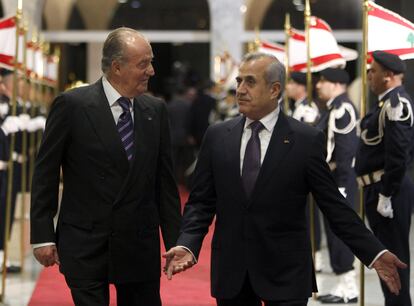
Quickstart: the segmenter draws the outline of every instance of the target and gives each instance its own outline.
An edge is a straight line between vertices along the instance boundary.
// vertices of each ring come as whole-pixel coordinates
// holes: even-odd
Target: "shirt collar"
[[[382,93],[383,94],[378,95],[378,101],[380,101],[390,92],[397,87],[392,87],[394,88],[391,88]]]
[[[268,114],[264,117],[259,120],[262,123],[266,130],[267,130],[270,132],[272,132],[277,121],[279,116],[280,110],[280,106],[278,105],[272,112]],[[251,119],[246,117],[245,126],[244,124],[244,129],[246,129],[254,120]]]
[[[306,96],[302,98],[295,101],[295,108],[300,107],[298,106],[305,103],[302,102],[305,102]]]
[[[103,76],[102,79],[102,83],[104,91],[110,106],[111,107],[115,104],[120,97],[122,97],[119,93],[111,84],[105,76]],[[130,99],[131,103],[132,106],[134,102],[134,99]]]
[[[335,98],[336,97],[330,99],[326,102],[326,106],[329,110],[332,106],[332,104]]]

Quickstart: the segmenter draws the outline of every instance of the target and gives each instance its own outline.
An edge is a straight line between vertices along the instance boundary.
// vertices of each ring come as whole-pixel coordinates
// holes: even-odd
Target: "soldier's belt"
[[[357,177],[357,181],[359,186],[362,187],[364,187],[380,181],[383,174],[384,174],[384,170],[382,169],[380,170],[378,170],[371,173],[360,176]]]
[[[0,171],[7,170],[8,166],[8,162],[6,161],[4,161],[0,160]]]
[[[25,156],[21,154],[16,153],[18,152],[13,152],[13,161],[17,161],[16,162],[21,164],[25,160]]]

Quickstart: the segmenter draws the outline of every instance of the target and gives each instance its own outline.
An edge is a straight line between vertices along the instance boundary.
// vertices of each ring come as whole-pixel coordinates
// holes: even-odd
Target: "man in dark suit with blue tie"
[[[212,294],[217,300],[218,306],[259,306],[263,300],[266,306],[303,306],[316,288],[309,234],[306,219],[306,198],[309,192],[313,194],[320,209],[326,216],[334,233],[345,242],[366,265],[375,268],[392,292],[398,294],[400,286],[397,268],[404,268],[405,264],[383,246],[365,226],[340,193],[330,172],[325,156],[325,137],[321,131],[285,116],[280,110],[277,102],[284,86],[284,66],[273,56],[260,53],[253,53],[246,56],[242,61],[237,79],[237,99],[243,116],[210,127],[205,136],[194,175],[193,188],[184,212],[183,222],[177,244],[163,256],[167,259],[165,271],[169,277],[192,266],[197,260],[204,237],[212,220],[216,217],[214,236],[212,242],[211,279]]]
[[[148,40],[138,32],[128,28],[120,28],[110,33],[103,46],[102,68],[104,76],[94,84],[61,94],[55,99],[47,121],[42,143],[37,157],[32,189],[31,224],[31,242],[34,246],[34,254],[38,261],[45,266],[60,264],[60,270],[64,275],[76,305],[95,306],[109,305],[109,283],[113,283],[117,291],[117,305],[129,306],[140,305],[161,305],[159,292],[160,280],[160,247],[159,226],[167,249],[176,243],[181,218],[178,193],[173,176],[170,149],[170,138],[166,107],[159,100],[145,95],[149,78],[154,75],[152,50]],[[63,175],[63,191],[56,231],[53,220],[58,208],[59,175],[61,167]]]

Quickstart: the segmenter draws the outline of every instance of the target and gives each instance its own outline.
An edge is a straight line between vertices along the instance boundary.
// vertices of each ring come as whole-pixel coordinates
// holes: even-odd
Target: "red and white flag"
[[[370,54],[376,50],[382,50],[400,56],[401,59],[410,59],[414,58],[414,24],[408,20],[395,13],[376,4],[370,1],[369,3],[368,18],[368,53]]]
[[[0,66],[7,69],[12,70],[14,69],[14,63],[16,55],[16,17],[12,16],[0,20]],[[19,50],[17,58],[20,65],[23,61],[23,51],[24,53],[23,44],[23,33],[19,37],[19,44],[18,46]]]
[[[317,72],[330,67],[345,67],[346,63],[346,60],[342,54],[340,49],[330,27],[326,22],[319,18],[312,16],[309,30],[310,44],[310,55],[312,63],[311,72]],[[292,28],[289,43],[289,64],[292,71],[305,71],[307,66],[307,62],[305,33]]]
[[[45,69],[44,78],[46,81],[52,84],[54,84],[57,82],[58,78],[58,60],[57,56],[53,55],[51,55],[47,57],[47,61],[45,61],[46,65]]]
[[[258,50],[260,52],[272,55],[276,57],[280,62],[285,63],[285,48],[283,45],[275,43],[265,41],[261,41]]]

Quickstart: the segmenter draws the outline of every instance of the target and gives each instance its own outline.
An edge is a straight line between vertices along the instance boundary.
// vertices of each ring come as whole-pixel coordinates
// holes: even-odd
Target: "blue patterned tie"
[[[130,110],[131,102],[128,98],[120,97],[117,101],[122,108],[123,111],[118,120],[117,124],[117,128],[123,145],[127,155],[128,161],[132,161],[134,153],[134,132],[132,116]]]
[[[247,196],[250,197],[254,187],[260,169],[261,163],[261,153],[259,133],[264,127],[260,121],[254,121],[249,125],[251,129],[252,133],[250,138],[246,146],[242,169],[242,180]]]

